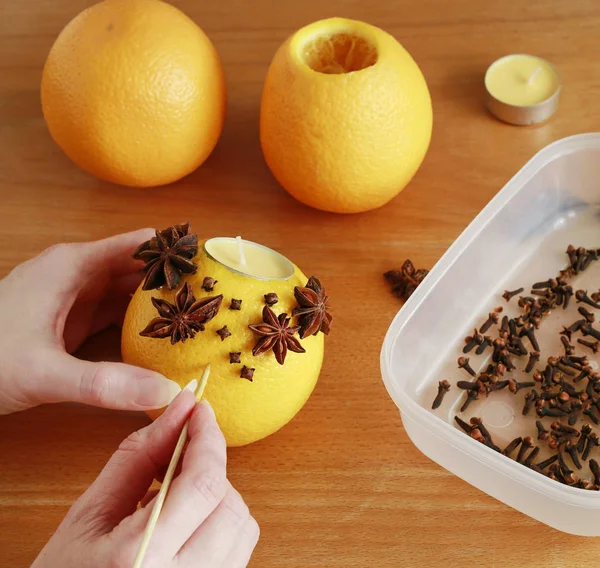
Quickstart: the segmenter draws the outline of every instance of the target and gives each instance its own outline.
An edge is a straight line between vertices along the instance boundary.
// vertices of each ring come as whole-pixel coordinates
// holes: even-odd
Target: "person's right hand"
[[[189,441],[183,457],[181,472],[173,481],[143,562],[143,568],[246,568],[259,537],[259,528],[240,495],[226,478],[226,444],[209,403],[203,401],[196,405],[194,394],[185,389],[157,421],[127,438],[92,485],[75,503],[56,532],[33,564],[31,568],[131,568],[156,497],[147,492],[154,478],[159,477],[168,464],[185,421],[191,416],[189,428]]]

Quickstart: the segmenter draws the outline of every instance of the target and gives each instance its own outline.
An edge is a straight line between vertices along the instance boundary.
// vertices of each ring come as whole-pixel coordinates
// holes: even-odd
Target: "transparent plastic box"
[[[455,384],[457,379],[469,379],[457,369],[456,358],[461,352],[465,336],[482,323],[494,306],[503,305],[506,311],[517,310],[516,299],[508,304],[500,298],[503,291],[524,286],[526,295],[533,282],[555,276],[567,264],[566,245],[600,248],[600,132],[573,136],[551,144],[531,159],[482,211],[450,248],[399,312],[388,330],[381,353],[382,376],[389,394],[399,408],[405,429],[414,444],[427,456],[467,482],[525,514],[561,531],[584,536],[600,536],[600,492],[583,490],[558,483],[502,455],[472,439],[456,427],[453,420],[463,399]],[[470,415],[492,417],[494,441],[501,446],[523,430],[522,398],[503,391],[479,402]],[[600,260],[583,276],[569,283],[576,289],[589,287],[591,292],[600,288]],[[448,379],[453,386],[439,410],[431,411],[431,405],[441,379]],[[560,353],[558,333],[540,339],[543,358]],[[549,326],[554,328],[568,322],[560,309],[550,316]],[[568,324],[577,319],[574,306]],[[588,354],[592,361],[596,356],[584,350],[580,354]],[[481,368],[487,362],[482,358],[477,364]],[[600,455],[600,449],[596,448],[596,460]]]

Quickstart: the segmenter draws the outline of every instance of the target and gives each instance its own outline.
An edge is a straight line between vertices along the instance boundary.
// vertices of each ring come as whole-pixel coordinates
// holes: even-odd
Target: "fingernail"
[[[194,379],[188,383],[184,389],[184,390],[188,390],[192,392],[195,392],[198,386],[198,382],[197,379]]]
[[[152,377],[146,377],[139,380],[139,390],[137,398],[135,402],[141,406],[157,408],[161,408],[170,404],[173,399],[182,391],[181,387],[175,382],[157,374]]]

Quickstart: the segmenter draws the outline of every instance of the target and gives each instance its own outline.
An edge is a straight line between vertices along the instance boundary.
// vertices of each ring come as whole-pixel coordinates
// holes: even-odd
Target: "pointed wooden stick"
[[[185,423],[177,443],[161,487],[156,499],[152,512],[145,529],[142,541],[139,547],[134,563],[133,568],[141,568],[148,546],[164,503],[188,436],[189,420]],[[203,373],[198,387],[195,393],[197,402],[201,400],[210,374],[210,364],[208,364]]]

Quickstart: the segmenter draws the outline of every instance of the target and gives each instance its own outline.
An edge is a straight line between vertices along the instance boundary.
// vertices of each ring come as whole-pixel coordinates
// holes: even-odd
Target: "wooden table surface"
[[[263,531],[251,566],[263,568],[352,567],[597,566],[600,542],[561,534],[492,499],[428,460],[411,444],[379,374],[379,352],[387,327],[401,305],[382,280],[382,272],[410,257],[421,267],[430,267],[511,176],[539,149],[563,136],[600,129],[600,67],[597,62],[600,9],[597,0],[487,0],[425,0],[317,1],[221,0],[217,2],[173,1],[203,27],[218,49],[228,77],[228,118],[218,149],[200,169],[174,186],[150,190],[126,189],[93,179],[71,163],[51,140],[42,117],[38,94],[41,72],[48,50],[62,27],[90,2],[85,0],[0,0],[0,275],[55,242],[93,239],[143,226],[162,227],[189,219],[203,236],[240,234],[276,248],[325,281],[335,309],[335,327],[327,342],[325,365],[315,393],[299,416],[283,430],[262,442],[229,452],[231,479],[247,500]],[[295,29],[311,21],[336,15],[362,19],[384,28],[399,39],[420,64],[430,88],[434,107],[434,132],[430,150],[416,178],[397,199],[379,211],[354,216],[338,216],[309,209],[290,198],[273,179],[263,161],[258,140],[258,111],[262,84],[270,60],[279,44]],[[124,436],[147,423],[145,415],[58,404],[0,418],[0,567],[28,567],[79,494],[85,491]],[[495,58],[513,52],[530,52],[549,59],[559,68],[565,86],[558,115],[546,125],[529,128],[510,127],[491,118],[483,107],[483,73]],[[89,341],[81,357],[118,358],[118,329]]]

